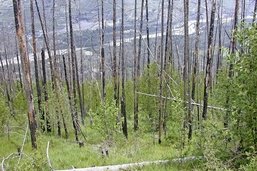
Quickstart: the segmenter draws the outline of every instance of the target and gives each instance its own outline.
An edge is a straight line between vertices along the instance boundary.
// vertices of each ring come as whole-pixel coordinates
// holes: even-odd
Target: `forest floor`
[[[154,141],[152,134],[140,134],[140,133],[131,135],[128,140],[127,140],[121,136],[116,136],[110,141],[105,141],[98,135],[96,131],[89,131],[87,138],[83,147],[79,147],[79,145],[70,139],[71,140],[66,140],[63,138],[59,138],[49,135],[38,135],[38,150],[33,151],[31,147],[29,136],[26,139],[23,151],[24,155],[18,163],[19,157],[13,158],[6,160],[4,164],[5,168],[20,170],[50,170],[49,163],[47,160],[47,156],[46,152],[48,141],[49,143],[49,158],[53,169],[58,170],[77,168],[85,168],[90,167],[114,165],[147,161],[168,160],[179,158],[180,154],[175,145],[173,146],[165,142],[160,145],[152,142]],[[1,159],[5,158],[12,153],[17,153],[17,149],[21,147],[24,135],[18,133],[10,134],[9,140],[7,136],[2,136],[0,139],[1,148],[0,149],[0,157]],[[168,163],[160,165],[153,165],[141,167],[137,167],[131,170],[181,170],[185,170],[190,164],[189,168],[196,167],[194,162],[190,163],[183,163],[183,166],[179,164],[174,164]],[[108,156],[103,156],[102,151],[103,148],[108,150]]]

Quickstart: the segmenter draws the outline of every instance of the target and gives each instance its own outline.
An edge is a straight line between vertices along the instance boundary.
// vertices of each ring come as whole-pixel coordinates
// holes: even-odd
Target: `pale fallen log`
[[[140,92],[135,92],[138,94],[147,96],[152,97],[159,98],[159,95],[151,94],[144,93]],[[207,106],[207,108],[216,110],[227,111],[227,109],[219,107],[213,106],[209,106],[211,105]],[[178,102],[182,102],[184,101],[175,98],[162,96],[161,98],[170,100]],[[200,106],[198,107],[203,107],[203,105],[198,103],[192,102],[191,101],[191,105]],[[188,103],[187,101],[186,103]]]
[[[54,170],[57,171],[118,171],[133,168],[137,167],[141,167],[149,165],[160,164],[175,163],[185,163],[183,162],[198,160],[203,159],[203,157],[186,157],[182,158],[178,158],[171,160],[166,160],[148,161],[140,162],[136,163],[124,164],[117,165],[101,166],[97,167],[81,168],[76,168],[65,170]]]

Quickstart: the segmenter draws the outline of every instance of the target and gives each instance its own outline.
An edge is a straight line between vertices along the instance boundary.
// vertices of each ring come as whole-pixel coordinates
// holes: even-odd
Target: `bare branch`
[[[144,93],[140,92],[135,92],[138,94],[147,96],[152,97],[159,98],[159,95],[151,94]],[[207,106],[207,108],[216,110],[227,111],[227,109],[219,107],[213,106],[209,106],[211,105]],[[162,96],[163,99],[166,99],[178,102],[182,102],[184,101],[176,98]],[[192,102],[191,103],[191,104],[196,106],[203,107],[203,105],[198,103]],[[186,103],[188,103],[187,101]]]
[[[28,123],[26,129],[24,136],[23,142],[21,147],[19,160],[18,161],[18,165],[19,165],[22,155],[23,150],[25,143],[27,135],[28,129],[29,128]]]
[[[49,151],[50,141],[48,141],[46,152],[48,164],[51,170],[54,170],[51,164],[51,161],[49,155]]]
[[[5,171],[4,164],[4,162],[10,158],[11,157],[15,155],[17,155],[17,153],[12,153],[5,158],[3,158],[1,165],[1,170],[4,171]]]

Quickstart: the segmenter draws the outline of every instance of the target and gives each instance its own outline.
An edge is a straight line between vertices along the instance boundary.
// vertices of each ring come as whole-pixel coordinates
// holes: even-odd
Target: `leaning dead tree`
[[[28,116],[29,126],[30,130],[32,147],[35,149],[37,148],[36,139],[36,126],[35,113],[33,100],[32,87],[32,83],[30,67],[30,63],[26,45],[25,35],[23,18],[23,14],[21,6],[21,0],[13,0],[13,5],[15,24],[16,30],[16,34],[18,41],[19,49],[22,63],[24,82],[24,88],[26,96],[28,106]]]
[[[47,132],[51,132],[52,130],[50,123],[49,117],[48,106],[47,107],[48,101],[48,96],[46,84],[47,82],[46,78],[45,57],[45,51],[44,53],[42,49],[41,53],[42,63],[43,81],[42,91],[44,95],[44,102],[46,105],[46,106],[41,115],[42,122],[44,122],[44,124],[42,126],[41,125],[43,133],[45,131],[45,127],[46,126],[47,129],[46,130]],[[37,0],[35,0],[35,3],[36,9],[40,23],[42,30],[44,41],[49,59],[51,74],[51,79],[53,79],[53,71],[52,60],[49,43],[48,38],[47,30],[45,24],[45,20],[42,20],[46,18],[44,17],[42,18],[39,8],[39,5]],[[43,16],[45,16],[44,12],[45,12],[44,8],[44,4],[43,7]],[[44,69],[45,67],[45,71],[44,73]]]

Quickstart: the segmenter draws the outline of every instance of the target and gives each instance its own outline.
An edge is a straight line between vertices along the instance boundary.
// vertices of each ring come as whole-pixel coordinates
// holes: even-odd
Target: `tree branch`
[[[159,98],[159,95],[151,94],[144,93],[140,92],[135,92],[138,94],[147,96],[152,97]],[[211,105],[207,106],[207,108],[216,110],[227,111],[227,109],[219,107],[213,106],[209,106]],[[181,100],[174,98],[162,96],[161,98],[170,100],[178,102],[183,102],[183,100]],[[198,103],[192,102],[191,103],[191,104],[196,106],[203,107],[203,105]],[[186,103],[188,103],[187,101]]]
[[[19,165],[22,155],[23,150],[25,143],[27,135],[28,129],[29,127],[27,123],[27,127],[25,132],[23,141],[20,152],[20,156],[18,161],[18,165]]]
[[[50,141],[48,141],[46,152],[48,164],[51,170],[53,171],[54,170],[51,164],[51,161],[49,155],[49,151]]]
[[[4,171],[5,171],[4,164],[5,160],[7,160],[14,155],[18,155],[15,153],[11,153],[10,155],[5,158],[3,158],[1,165],[1,170]]]

